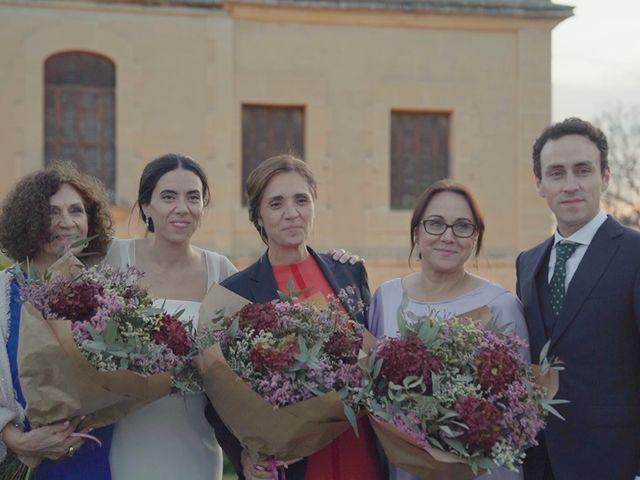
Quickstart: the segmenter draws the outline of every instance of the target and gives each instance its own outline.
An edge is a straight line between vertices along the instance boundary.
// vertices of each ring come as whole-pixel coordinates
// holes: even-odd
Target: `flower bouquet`
[[[400,337],[379,339],[369,358],[363,363],[366,374],[364,399],[374,429],[390,461],[412,474],[424,479],[471,479],[482,471],[502,467],[516,470],[523,460],[525,449],[536,444],[536,435],[544,426],[547,412],[559,415],[551,405],[563,400],[550,400],[555,393],[542,386],[537,377],[544,374],[550,386],[556,380],[559,363],[546,361],[538,368],[532,368],[518,355],[518,349],[525,346],[525,342],[514,334],[501,332],[490,322],[486,324],[470,315],[443,317],[433,314],[422,317],[400,311],[398,317]]]
[[[179,319],[153,307],[151,297],[138,284],[141,274],[133,268],[117,272],[106,265],[83,269],[75,257],[67,255],[52,267],[44,279],[19,277],[23,302],[21,314],[18,361],[21,387],[27,402],[26,413],[32,426],[41,426],[77,416],[86,416],[80,427],[109,425],[136,408],[169,394],[171,389],[188,390],[194,387],[195,370],[192,366],[192,340],[185,325]]]
[[[338,298],[327,302],[320,296],[302,303],[292,304],[290,296],[283,295],[280,302],[252,304],[220,286],[215,286],[210,294],[218,299],[208,303],[208,314],[201,310],[199,339],[201,354],[197,362],[204,381],[205,390],[219,416],[240,442],[254,455],[286,461],[308,456],[326,445],[351,426],[355,429],[362,374],[357,362],[365,328],[351,320],[341,309]],[[221,305],[235,306],[216,315]],[[213,320],[205,326],[207,318]]]

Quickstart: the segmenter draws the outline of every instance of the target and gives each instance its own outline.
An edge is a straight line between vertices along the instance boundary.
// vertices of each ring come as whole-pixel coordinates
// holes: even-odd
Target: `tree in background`
[[[620,105],[615,108],[603,111],[596,119],[594,124],[601,128],[607,136],[609,145],[609,161],[611,169],[611,182],[603,199],[606,210],[628,226],[640,228],[640,105],[624,106]]]

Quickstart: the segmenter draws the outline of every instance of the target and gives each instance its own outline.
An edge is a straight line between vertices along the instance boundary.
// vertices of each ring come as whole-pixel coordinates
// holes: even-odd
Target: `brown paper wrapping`
[[[409,437],[390,424],[379,420],[373,416],[369,415],[370,422],[379,441],[382,445],[389,462],[417,477],[424,480],[470,480],[477,476],[463,459],[438,449],[425,449],[418,445]]]
[[[196,362],[197,366],[203,377],[205,390],[215,409],[223,421],[240,442],[252,452],[285,461],[308,456],[327,445],[339,435],[351,427],[343,411],[343,402],[335,392],[330,392],[321,396],[283,407],[275,408],[251,389],[228,365],[218,343],[202,351]]]
[[[327,445],[351,426],[344,413],[343,403],[335,391],[321,396],[283,407],[275,408],[260,396],[233,371],[226,361],[219,345],[216,344],[202,351],[196,359],[196,364],[202,376],[205,390],[219,416],[240,442],[251,452],[285,461],[309,456]],[[200,321],[209,322],[218,312],[223,311],[225,315],[232,315],[251,302],[218,285],[214,285],[207,294],[200,312]],[[326,301],[321,294],[315,294],[303,301],[321,307],[326,306]]]
[[[18,357],[21,389],[27,402],[26,413],[32,426],[39,426],[61,421],[77,416],[87,416],[79,428],[104,426],[115,422],[137,408],[170,394],[171,378],[169,373],[146,376],[125,370],[106,372],[99,371],[88,362],[76,345],[71,333],[71,320],[45,320],[36,308],[27,303],[22,306],[21,312]],[[72,255],[65,255],[48,270],[53,274],[63,275],[67,278],[77,275],[82,264]]]

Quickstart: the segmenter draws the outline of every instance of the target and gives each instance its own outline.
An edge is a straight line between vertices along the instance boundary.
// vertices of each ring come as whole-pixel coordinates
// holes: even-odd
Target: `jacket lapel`
[[[610,216],[596,233],[577,269],[572,279],[566,294],[563,306],[551,336],[551,348],[555,344],[566,330],[576,318],[580,310],[606,270],[611,260],[619,247],[618,242],[611,241],[624,233],[621,225]]]
[[[268,256],[268,250],[254,266],[250,276],[250,283],[249,287],[254,302],[269,302],[278,297],[275,293],[278,289]]]
[[[530,306],[526,311],[528,328],[532,344],[536,344],[542,346],[547,340],[540,302],[540,292],[538,291],[536,278],[540,271],[544,266],[544,262],[548,261],[550,251],[554,242],[554,237],[550,237],[535,250],[529,262],[525,265],[521,265],[521,269],[527,269],[518,273],[523,280],[520,287],[522,296],[521,300],[525,306]]]
[[[345,277],[340,268],[338,268],[339,263],[317,254],[312,249],[308,247],[311,254],[316,260],[326,279],[336,295],[343,289],[349,286],[349,279]],[[361,312],[357,312],[353,311],[353,306],[341,300],[341,303],[352,319],[364,324],[365,319]]]
[[[335,267],[337,262],[333,261],[328,261],[324,258],[308,247],[310,254],[314,257],[328,282],[334,291],[335,292],[339,292],[341,288],[344,288],[340,283],[337,278],[336,271]]]

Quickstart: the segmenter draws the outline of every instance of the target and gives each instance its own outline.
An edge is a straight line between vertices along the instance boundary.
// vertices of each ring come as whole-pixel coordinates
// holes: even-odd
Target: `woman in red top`
[[[277,298],[277,290],[286,291],[288,279],[294,278],[295,290],[310,289],[303,298],[319,291],[326,297],[348,286],[355,287],[358,299],[368,306],[370,298],[366,271],[362,263],[344,264],[334,262],[329,255],[316,253],[306,245],[313,223],[317,188],[313,175],[304,162],[289,155],[281,155],[264,161],[251,173],[247,181],[250,219],[268,248],[266,252],[257,262],[223,282],[223,286],[254,302],[267,302]],[[370,426],[361,420],[358,426],[361,435],[357,438],[350,428],[325,448],[304,459],[289,466],[286,472],[287,480],[383,480],[383,467]],[[224,426],[210,406],[206,416],[214,426],[219,443],[236,468],[240,479],[271,479],[271,473],[261,470],[261,465],[253,465],[239,443]],[[350,311],[353,307],[345,302],[344,308],[357,321],[366,324],[366,312]]]

